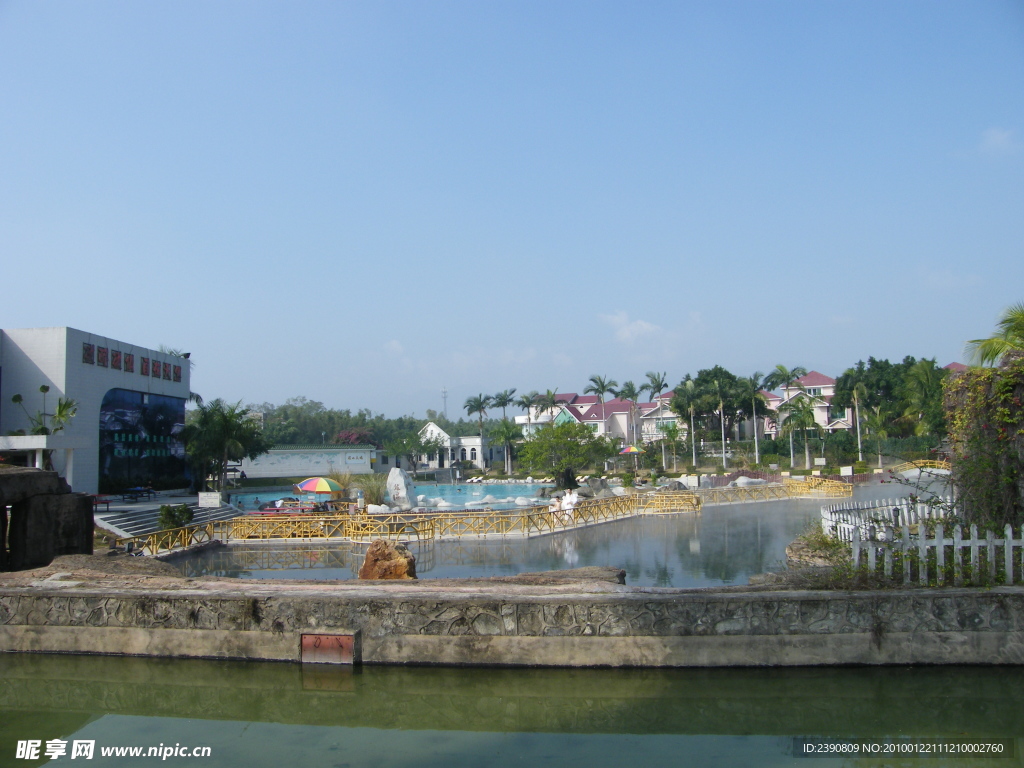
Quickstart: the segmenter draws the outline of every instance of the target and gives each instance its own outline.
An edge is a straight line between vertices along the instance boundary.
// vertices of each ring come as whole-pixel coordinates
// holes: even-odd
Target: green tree
[[[661,426],[661,431],[663,435],[663,448],[666,441],[671,446],[671,450],[673,461],[673,472],[678,471],[677,462],[677,456],[676,451],[681,431],[677,423],[666,424]],[[663,466],[665,466],[666,462],[663,456]]]
[[[787,388],[791,388],[794,382],[807,374],[807,370],[803,367],[799,366],[790,369],[779,363],[774,370],[768,374],[764,382],[766,388],[770,390]],[[789,430],[790,464],[791,468],[795,463],[793,439],[793,433]]]
[[[522,395],[514,401],[516,406],[525,411],[527,418],[527,433],[532,433],[532,428],[531,413],[536,404],[537,399],[540,394],[536,391],[532,391]]]
[[[890,417],[883,409],[881,405],[871,407],[867,416],[864,421],[864,426],[869,435],[873,435],[875,438],[878,461],[878,468],[882,469],[882,440],[888,436]]]
[[[749,400],[751,404],[751,413],[753,426],[755,453],[755,463],[760,465],[760,456],[758,436],[758,414],[757,405],[761,403],[762,411],[767,416],[768,409],[767,402],[760,390],[765,389],[767,378],[759,371],[749,377],[739,379],[738,384],[743,398]]]
[[[911,366],[905,375],[901,389],[904,421],[909,424],[914,435],[941,435],[945,433],[945,420],[942,405],[942,381],[949,372],[938,366],[935,360],[921,359]]]
[[[198,406],[190,415],[189,419],[181,434],[181,438],[194,469],[199,473],[200,482],[205,486],[205,477],[212,474],[216,479],[217,490],[225,488],[228,463],[246,458],[251,459],[268,452],[272,445],[266,438],[259,426],[249,415],[248,409],[243,407],[240,402],[232,405],[217,399]]]
[[[695,420],[696,408],[699,395],[695,381],[688,374],[673,391],[673,397],[670,403],[670,407],[673,411],[681,416],[689,416],[689,424],[688,439],[690,443],[692,455],[692,464],[696,468],[697,462]]]
[[[1004,310],[997,322],[997,331],[992,337],[969,341],[965,350],[968,358],[978,365],[992,365],[998,363],[1008,354],[1012,352],[1024,352],[1024,302],[1012,305]]]
[[[514,396],[516,389],[512,388],[498,393],[491,397],[491,406],[502,409],[502,420],[506,420],[506,408],[515,403]]]
[[[641,396],[642,390],[637,387],[633,381],[625,381],[621,387],[613,392],[617,398],[628,402],[630,406],[628,417],[628,427],[630,435],[627,436],[629,443],[634,444],[637,442],[635,423],[635,414],[638,402]]]
[[[858,461],[863,463],[863,457],[861,431],[860,406],[861,402],[867,397],[867,391],[865,385],[861,382],[857,382],[852,389],[851,395],[855,411],[855,417],[857,438],[858,454]]]
[[[666,372],[661,373],[650,371],[645,374],[648,382],[640,387],[640,392],[646,391],[650,393],[652,401],[656,399],[666,388],[667,384]]]
[[[587,425],[569,422],[562,424],[549,424],[538,429],[534,437],[524,443],[520,455],[522,462],[535,473],[554,473],[557,488],[574,488],[578,486],[575,479],[579,470],[608,458],[609,443],[597,436]]]
[[[603,406],[605,394],[614,394],[614,390],[618,385],[616,381],[612,379],[606,379],[605,377],[597,375],[592,375],[589,379],[589,383],[584,389],[584,394],[594,394],[598,396],[600,402]]]
[[[478,414],[479,420],[479,434],[482,438],[484,433],[483,424],[483,419],[486,414],[486,410],[491,404],[491,400],[490,396],[481,394],[467,398],[463,406],[468,415]]]
[[[781,432],[790,436],[798,430],[802,432],[804,438],[805,466],[808,470],[811,466],[810,453],[810,443],[807,437],[807,431],[813,431],[820,435],[823,431],[815,417],[815,403],[808,395],[798,395],[792,398],[778,410],[785,415],[785,420],[782,425]]]
[[[564,398],[557,394],[555,390],[548,389],[544,394],[537,395],[534,399],[534,403],[540,414],[552,413],[557,410],[559,405],[566,402]]]
[[[523,438],[522,432],[518,426],[504,418],[497,426],[492,428],[489,434],[491,439],[501,443],[505,449],[505,474],[509,476],[512,472],[512,443]]]

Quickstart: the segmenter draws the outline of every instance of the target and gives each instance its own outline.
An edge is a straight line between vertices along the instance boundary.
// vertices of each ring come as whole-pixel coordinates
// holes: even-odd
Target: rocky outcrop
[[[609,488],[607,480],[597,477],[588,477],[585,482],[585,486],[592,490],[595,495],[601,491]]]
[[[66,481],[55,472],[23,467],[0,467],[0,511],[6,505],[11,505],[10,528],[8,532],[6,514],[0,515],[0,570],[22,570],[48,565],[57,555],[72,554],[92,554],[93,530],[93,515],[92,502],[88,495],[72,493]]]
[[[363,564],[358,573],[358,579],[373,580],[417,579],[415,568],[415,558],[403,543],[390,542],[379,539],[371,544],[367,551]]]
[[[393,505],[398,506],[401,511],[408,511],[414,508],[416,496],[414,484],[405,470],[395,467],[390,470],[386,483],[388,494]]]

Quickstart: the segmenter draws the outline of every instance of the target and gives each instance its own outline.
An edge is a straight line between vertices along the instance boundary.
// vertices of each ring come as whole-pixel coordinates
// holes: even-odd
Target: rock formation
[[[388,493],[393,504],[398,506],[400,510],[405,511],[413,509],[416,497],[414,485],[405,470],[395,467],[390,470],[386,483]]]
[[[363,564],[358,573],[358,579],[375,580],[408,579],[417,579],[415,568],[415,558],[404,544],[399,542],[392,543],[382,539],[377,539],[369,546]]]

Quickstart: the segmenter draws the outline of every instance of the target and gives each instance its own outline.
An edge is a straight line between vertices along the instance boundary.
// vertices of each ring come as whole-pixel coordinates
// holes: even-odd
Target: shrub
[[[632,472],[628,472],[623,474],[622,482],[624,487],[633,487],[635,484],[635,476]]]
[[[180,528],[186,526],[192,522],[194,515],[193,510],[185,504],[178,505],[161,505],[159,516],[159,523],[161,530],[166,530]]]

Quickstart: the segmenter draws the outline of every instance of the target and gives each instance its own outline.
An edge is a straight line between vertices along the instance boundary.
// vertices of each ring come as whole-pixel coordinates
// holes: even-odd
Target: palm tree
[[[689,426],[688,439],[691,445],[692,453],[692,465],[696,470],[697,464],[694,420],[697,402],[699,395],[696,387],[696,383],[687,373],[687,377],[675,388],[670,407],[679,415],[689,414]]]
[[[760,463],[757,416],[756,409],[757,403],[761,402],[767,411],[767,404],[761,391],[766,385],[767,378],[759,371],[749,377],[739,379],[739,383],[742,390],[743,398],[751,400],[755,451],[755,465]]]
[[[786,414],[786,418],[781,430],[792,437],[793,431],[800,430],[804,432],[805,466],[809,470],[811,465],[810,456],[810,444],[806,434],[807,430],[815,430],[820,436],[823,431],[815,417],[815,408],[814,401],[808,396],[791,398],[780,410]]]
[[[647,383],[640,387],[640,392],[646,391],[650,392],[652,401],[656,399],[667,386],[666,372],[660,373],[650,371],[645,374],[647,378]]]
[[[903,381],[903,389],[905,408],[903,415],[904,420],[912,425],[915,435],[925,435],[935,431],[937,421],[941,423],[942,378],[946,372],[938,367],[935,360],[921,359],[908,369]]]
[[[855,409],[855,417],[857,429],[858,453],[858,461],[863,463],[863,457],[861,435],[861,423],[859,413],[859,407],[861,400],[868,396],[866,387],[863,382],[859,382],[852,388],[852,398]]]
[[[480,437],[483,437],[483,419],[486,414],[486,409],[491,406],[491,397],[482,393],[477,396],[472,396],[467,399],[464,404],[464,408],[468,415],[478,414],[479,428]]]
[[[783,388],[787,389],[792,387],[793,382],[807,374],[807,370],[800,366],[789,369],[779,363],[774,370],[765,378],[764,383],[765,388],[772,390]],[[792,431],[789,431],[790,455],[790,462],[791,469],[795,461]]]
[[[720,381],[716,379],[713,382],[715,393],[718,399],[718,411],[720,420],[722,444],[722,454],[723,470],[728,468],[726,449],[725,424],[726,418],[724,408],[724,395],[722,385]]]
[[[537,391],[532,391],[522,395],[515,400],[514,404],[526,412],[528,426],[527,433],[532,435],[532,429],[531,412],[536,403],[538,395]]]
[[[662,425],[661,429],[663,436],[663,467],[666,463],[664,453],[664,441],[669,441],[672,447],[673,457],[673,472],[677,471],[676,448],[680,433],[680,429],[677,423]]]
[[[1012,305],[1005,309],[997,322],[997,333],[989,338],[969,341],[965,350],[968,357],[979,365],[990,365],[998,362],[1004,358],[1008,353],[1024,351],[1024,302]]]
[[[513,396],[516,391],[515,387],[498,393],[492,396],[490,404],[494,407],[502,409],[502,419],[506,420],[506,408],[514,404]]]
[[[607,379],[598,375],[594,375],[589,378],[589,382],[588,386],[584,388],[584,394],[595,394],[599,397],[599,401],[603,406],[605,394],[614,394],[617,382],[611,379]]]
[[[256,422],[249,417],[248,408],[242,406],[241,401],[231,406],[218,399],[208,404],[200,404],[181,433],[181,438],[201,479],[212,473],[216,478],[220,490],[225,486],[228,462],[246,458],[253,459],[269,450],[271,445]]]
[[[889,423],[888,415],[881,409],[881,405],[871,408],[869,413],[865,420],[865,427],[869,434],[873,434],[876,439],[876,447],[878,458],[878,468],[882,469],[882,450],[881,443],[882,439],[888,436],[887,428]]]
[[[630,402],[629,421],[629,430],[633,435],[632,443],[635,444],[636,440],[636,434],[634,419],[634,413],[637,401],[640,399],[642,389],[638,389],[632,381],[626,381],[620,389],[613,391],[617,398]]]
[[[519,427],[504,418],[499,424],[490,431],[490,438],[503,444],[505,448],[505,475],[511,475],[512,469],[512,443],[517,440],[522,439],[523,435]]]

